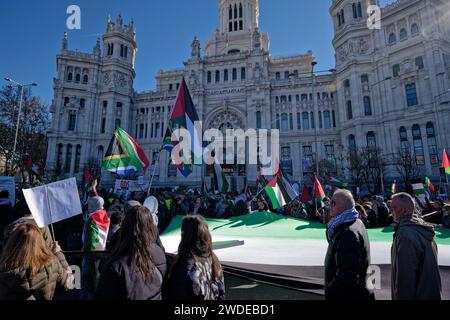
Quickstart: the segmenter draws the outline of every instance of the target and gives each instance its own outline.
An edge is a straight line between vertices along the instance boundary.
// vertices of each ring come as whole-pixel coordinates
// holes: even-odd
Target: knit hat
[[[102,197],[100,197],[96,196],[89,199],[88,204],[88,210],[89,214],[102,210],[103,210],[104,206],[104,201]]]
[[[144,202],[144,207],[148,208],[150,211],[152,215],[153,221],[156,227],[157,225],[158,227],[158,215],[157,217],[158,211],[158,205],[159,207],[158,200],[153,196],[149,196]]]

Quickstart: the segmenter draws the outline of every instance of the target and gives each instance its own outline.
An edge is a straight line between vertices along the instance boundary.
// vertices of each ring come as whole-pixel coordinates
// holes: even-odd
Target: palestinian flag
[[[323,189],[321,184],[316,175],[314,178],[314,198],[318,201],[323,201],[326,196]]]
[[[110,220],[105,210],[101,210],[96,212],[91,215],[86,223],[83,235],[83,251],[104,251],[106,248],[106,242],[110,224]]]
[[[339,188],[346,188],[348,187],[348,183],[344,182],[341,181],[336,178],[329,176],[327,176],[326,179],[328,185],[333,186]]]
[[[312,199],[311,195],[306,185],[304,185],[303,191],[301,197],[301,201],[305,203],[311,201]]]
[[[429,193],[435,194],[435,188],[431,181],[432,180],[427,177],[426,177],[425,182],[426,188],[431,192]]]
[[[82,182],[81,186],[83,190],[83,203],[85,203],[88,199],[92,186],[93,179],[88,166],[85,166],[83,170]]]
[[[36,164],[33,164],[32,158],[33,157],[29,156],[26,161],[25,164],[25,168],[29,175],[31,179],[32,176],[34,176],[37,180],[42,181],[42,179],[39,174],[39,170]],[[31,181],[30,179],[30,183]]]
[[[221,165],[217,162],[219,161],[215,160],[213,175],[214,173],[214,189],[219,192],[223,194],[227,194],[229,190],[229,184],[223,171]]]
[[[414,183],[416,184],[412,184],[413,189],[415,194],[419,196],[425,194],[425,188],[423,184],[424,183]]]
[[[450,160],[448,155],[445,149],[444,148],[443,161],[443,168],[445,169],[445,173],[448,175],[450,175]]]
[[[286,205],[287,203],[286,198],[285,200],[284,194],[286,194],[286,191],[282,183],[280,183],[278,176],[275,176],[273,180],[272,180],[268,183],[267,184],[264,190],[268,195],[272,204],[273,208],[273,209],[277,209]]]
[[[286,193],[284,195],[286,200],[287,198],[288,200],[288,202],[290,202],[294,199],[296,199],[299,195],[292,186],[292,185],[289,180],[285,175],[284,177],[284,175],[280,165],[279,168],[279,169],[276,175],[279,179],[283,186]]]
[[[202,134],[201,129],[195,126],[195,122],[200,121],[187,86],[183,77],[176,101],[169,120],[165,137],[163,143],[163,149],[171,153],[172,153],[174,147],[179,144],[178,138],[173,133],[178,129],[185,129],[190,133],[191,151],[190,157],[184,153],[181,162],[177,167],[184,177],[188,177],[192,172],[192,164],[200,165],[203,164]]]
[[[396,194],[397,192],[397,184],[395,180],[394,182],[391,189],[391,193]]]
[[[117,128],[110,143],[101,167],[123,178],[127,177],[134,173],[143,169],[145,175],[145,172],[149,166],[149,161],[143,150],[131,136],[121,128]]]

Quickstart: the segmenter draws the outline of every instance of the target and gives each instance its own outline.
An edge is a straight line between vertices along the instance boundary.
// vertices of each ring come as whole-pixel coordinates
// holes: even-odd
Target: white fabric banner
[[[26,201],[36,222],[40,228],[72,217],[82,213],[82,209],[75,178],[69,179],[30,189],[23,190]]]

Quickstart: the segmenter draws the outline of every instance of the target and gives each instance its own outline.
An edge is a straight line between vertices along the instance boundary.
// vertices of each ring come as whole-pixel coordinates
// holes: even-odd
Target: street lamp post
[[[13,150],[12,154],[15,159],[16,157],[16,151],[18,135],[20,121],[20,117],[23,100],[24,87],[28,87],[37,86],[37,84],[35,83],[27,84],[25,85],[21,83],[19,83],[8,77],[4,79],[9,82],[13,83],[18,87],[20,87],[21,92],[20,94],[19,107],[17,119],[15,135]]]

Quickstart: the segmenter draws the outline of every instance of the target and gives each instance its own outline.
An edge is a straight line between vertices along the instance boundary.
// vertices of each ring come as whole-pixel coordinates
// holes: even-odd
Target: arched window
[[[342,8],[341,13],[341,20],[342,24],[345,24],[345,18],[344,11]]]
[[[301,113],[297,112],[297,130],[301,130]]]
[[[256,114],[256,125],[257,129],[261,129],[262,127],[262,115],[261,111],[257,111]]]
[[[417,125],[414,125],[412,129],[413,139],[414,152],[416,160],[416,164],[420,166],[426,165],[425,164],[425,160],[424,156],[423,143],[421,135],[421,131],[420,126],[416,124]]]
[[[302,113],[303,125],[303,129],[306,130],[310,129],[309,120],[309,116],[308,112],[304,112]]]
[[[350,100],[348,101],[347,102],[347,119],[349,120],[353,119],[352,103]]]
[[[419,32],[419,27],[417,23],[413,23],[411,26],[411,34],[413,35],[417,35]]]
[[[121,126],[121,119],[116,119],[115,122],[115,129],[122,127]]]
[[[246,78],[246,69],[247,68],[243,67],[241,69],[241,80],[245,80]]]
[[[336,111],[332,110],[332,114],[333,128],[336,128],[336,119],[335,112]]]
[[[75,82],[77,82],[77,83],[81,81],[81,75],[80,74],[76,74]]]
[[[229,80],[228,71],[226,68],[224,71],[224,82],[227,82]]]
[[[66,154],[65,172],[66,173],[70,173],[71,162],[72,158],[72,145],[68,144],[70,145],[67,145]]]
[[[283,132],[287,132],[289,130],[288,115],[286,114],[282,114],[281,119],[281,131]]]
[[[400,73],[400,66],[399,64],[395,64],[393,67],[393,75],[394,77],[398,77]]]
[[[391,44],[395,44],[396,42],[396,37],[395,33],[391,33],[388,38],[388,43]]]
[[[237,80],[237,70],[238,69],[234,68],[232,70],[232,80],[235,81]]]
[[[440,161],[439,160],[435,132],[434,126],[432,122],[428,122],[426,127],[427,135],[427,139],[431,164],[434,165],[438,165]]]
[[[239,18],[242,18],[243,16],[243,9],[242,4],[239,4]]]
[[[88,75],[87,74],[83,76],[83,83],[86,84],[88,83]]]
[[[364,102],[364,110],[365,116],[370,116],[372,115],[371,100],[369,96],[366,96],[363,98]]]
[[[408,136],[407,131],[405,127],[401,127],[399,131],[400,136],[400,140],[401,150],[402,155],[405,155],[409,153],[409,148],[410,148],[408,140]]]
[[[356,140],[354,135],[349,135],[347,139],[348,141],[348,146],[349,150],[355,150],[356,148]]]
[[[211,71],[208,71],[207,74],[207,83],[211,83],[212,79],[212,75]]]
[[[308,95],[306,94],[302,94],[301,97],[301,101],[305,102],[306,101],[308,100]]]
[[[400,31],[400,38],[401,42],[402,40],[406,40],[407,38],[407,32],[405,28],[402,28]]]
[[[358,4],[358,17],[361,18],[362,16],[362,6],[360,1]]]
[[[73,73],[71,72],[68,73],[67,81],[72,81],[73,79]]]
[[[358,17],[357,7],[355,3],[353,5],[352,3],[353,17],[355,19],[359,18]]]
[[[407,106],[410,107],[418,105],[418,101],[416,85],[413,81],[413,83],[407,84],[405,86],[405,90],[407,102]]]
[[[216,70],[215,75],[215,82],[218,83],[220,82],[220,71],[218,70]]]
[[[330,111],[325,111],[323,112],[324,124],[324,129],[330,129],[331,127],[331,122]]]
[[[229,20],[232,20],[233,18],[233,10],[231,5],[230,4],[229,11]]]
[[[311,128],[313,129],[315,128],[315,124],[314,113],[312,112],[310,113],[311,123]]]
[[[362,76],[361,74],[361,82],[364,86],[364,84],[368,84],[369,83],[369,79],[367,74],[363,74]]]
[[[376,146],[376,140],[375,133],[373,131],[369,131],[371,132],[368,132],[366,137],[367,139],[367,147],[371,148],[375,148]]]
[[[276,116],[276,129],[280,130],[280,125],[281,127],[280,120],[280,116],[278,113]]]
[[[234,6],[234,19],[237,19],[238,17],[238,11],[236,3]]]
[[[81,145],[77,145],[76,149],[75,162],[75,167],[74,172],[75,174],[79,173],[80,166],[81,152]]]

